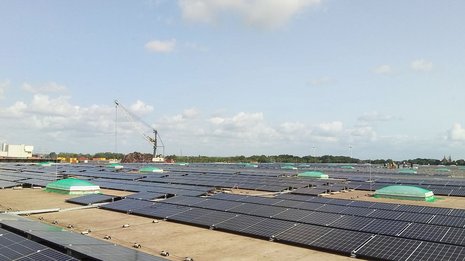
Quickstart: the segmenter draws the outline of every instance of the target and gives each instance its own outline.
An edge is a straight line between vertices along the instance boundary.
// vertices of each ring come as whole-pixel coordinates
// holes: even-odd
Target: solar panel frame
[[[307,224],[297,224],[297,225],[287,230],[275,235],[275,240],[286,243],[302,245],[307,246],[312,242],[330,232],[332,228]]]
[[[332,213],[320,212],[313,211],[311,214],[299,220],[299,222],[308,224],[319,225],[327,226],[337,220],[343,217],[343,215],[336,214]]]
[[[339,229],[333,229],[328,233],[320,237],[308,245],[318,248],[332,251],[349,255],[356,249],[361,246],[370,239],[371,239],[373,235],[369,233],[359,232],[347,230]]]
[[[360,231],[362,231],[377,234],[390,235],[394,236],[398,234],[404,230],[409,223],[404,221],[388,220],[378,219],[376,219],[372,222],[367,224],[360,229]]]
[[[407,260],[416,250],[423,241],[389,236],[377,235],[371,239],[360,247],[354,251],[355,256],[361,258],[372,260]]]
[[[398,236],[425,241],[441,242],[441,240],[446,234],[450,228],[449,227],[433,225],[427,224],[413,223]]]
[[[240,232],[245,234],[268,239],[273,238],[277,235],[295,226],[294,222],[282,220],[272,219],[264,219],[264,220],[253,225],[240,230]]]
[[[215,224],[215,229],[223,231],[226,231],[236,233],[240,233],[240,231],[248,227],[258,223],[264,220],[266,218],[261,217],[246,215],[238,215],[234,217],[223,222],[222,222]]]
[[[460,246],[449,245],[437,243],[429,242],[422,242],[414,252],[409,256],[408,261],[413,261],[436,260],[465,260],[465,248]]]

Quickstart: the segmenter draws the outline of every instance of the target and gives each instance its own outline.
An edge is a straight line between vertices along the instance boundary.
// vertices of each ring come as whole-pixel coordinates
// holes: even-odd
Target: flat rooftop
[[[106,236],[111,236],[110,242],[130,248],[136,243],[142,246],[137,250],[160,257],[160,251],[169,251],[169,260],[182,260],[187,256],[199,260],[310,260],[378,259],[394,260],[398,259],[421,260],[432,257],[428,249],[435,248],[441,249],[436,254],[446,256],[453,260],[462,260],[465,256],[465,198],[443,195],[435,202],[423,202],[373,198],[369,190],[352,188],[374,178],[380,182],[371,182],[371,188],[386,183],[398,184],[399,180],[408,183],[419,183],[434,188],[439,187],[444,191],[460,191],[462,179],[456,177],[438,176],[431,174],[410,176],[379,170],[369,175],[364,167],[354,171],[343,171],[325,166],[319,167],[333,179],[321,180],[298,178],[296,170],[283,170],[277,165],[267,165],[252,169],[232,164],[203,164],[184,166],[167,165],[159,164],[164,173],[142,174],[136,171],[142,165],[126,165],[123,171],[117,171],[104,166],[82,165],[58,165],[47,168],[30,165],[0,165],[0,181],[17,183],[0,190],[0,211],[9,212],[59,208],[59,211],[26,215],[29,219],[61,227],[79,233],[90,229],[87,236],[102,239]],[[65,202],[70,199],[79,201],[79,197],[49,193],[37,188],[52,180],[66,176],[76,176],[102,186],[102,193],[112,198],[99,206],[88,206]],[[389,251],[394,246],[398,247],[398,251]]]

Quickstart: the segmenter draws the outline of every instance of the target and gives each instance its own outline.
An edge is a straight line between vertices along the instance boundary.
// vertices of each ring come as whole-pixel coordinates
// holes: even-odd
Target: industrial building
[[[25,144],[16,145],[3,143],[1,144],[0,153],[0,157],[11,158],[30,158],[32,157],[33,147],[32,145],[23,145]]]

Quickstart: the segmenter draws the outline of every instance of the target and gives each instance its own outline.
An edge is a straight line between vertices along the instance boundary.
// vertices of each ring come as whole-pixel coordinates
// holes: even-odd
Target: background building
[[[10,144],[2,143],[0,149],[0,157],[17,158],[31,158],[32,156],[33,146],[31,145],[23,145],[25,144],[18,145],[14,145]]]

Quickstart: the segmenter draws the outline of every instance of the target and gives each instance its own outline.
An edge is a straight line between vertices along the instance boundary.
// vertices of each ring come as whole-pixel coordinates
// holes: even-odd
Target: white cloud
[[[28,107],[25,103],[21,101],[17,101],[12,105],[4,109],[0,109],[0,117],[3,118],[14,118],[21,117]]]
[[[350,130],[350,135],[354,138],[364,140],[375,141],[377,138],[377,134],[373,127],[369,126],[362,126],[360,127],[356,127]]]
[[[421,71],[426,72],[431,71],[433,67],[433,63],[430,61],[429,61],[422,59],[418,59],[411,62],[411,68],[416,71]]]
[[[148,105],[142,101],[138,100],[135,103],[130,106],[130,110],[134,113],[139,114],[146,114],[151,112],[154,110],[153,106]]]
[[[3,99],[4,97],[4,96],[6,89],[8,89],[10,85],[10,81],[8,80],[4,80],[6,81],[0,82],[0,99]]]
[[[393,71],[392,67],[389,65],[386,64],[378,66],[377,67],[373,69],[373,72],[377,74],[379,74],[388,75],[392,73]]]
[[[176,46],[176,41],[175,39],[171,39],[169,40],[164,40],[166,41],[158,40],[153,40],[145,44],[145,48],[149,51],[151,52],[164,53],[168,53],[173,52]]]
[[[300,122],[285,122],[280,125],[280,130],[286,133],[293,134],[293,133],[304,132],[309,129],[307,128],[309,127],[304,126],[306,125]]]
[[[310,83],[310,85],[315,86],[319,86],[326,85],[332,82],[332,79],[328,77],[322,77],[320,78],[311,80]]]
[[[40,94],[57,93],[63,93],[67,92],[67,87],[62,85],[60,85],[54,82],[50,82],[44,85],[38,86],[34,86],[26,82],[22,84],[22,89],[29,92],[36,94]]]
[[[188,119],[190,118],[194,118],[199,115],[199,110],[195,108],[188,108],[190,109],[185,109],[182,114],[184,118]]]
[[[69,102],[70,97],[64,96],[60,96],[57,98],[51,99],[49,96],[41,94],[35,94],[28,109],[33,113],[37,114],[54,115],[68,117],[75,115],[80,107],[71,105]]]
[[[372,122],[385,121],[389,121],[394,119],[394,117],[390,115],[386,115],[378,113],[379,112],[373,111],[375,112],[367,113],[366,113],[358,118],[358,121],[365,122]]]
[[[334,122],[319,123],[312,131],[312,137],[317,140],[321,141],[332,142],[336,142],[339,140],[343,133],[344,127],[343,128],[343,123],[339,121],[332,121]]]
[[[239,16],[244,23],[259,27],[272,28],[283,25],[294,16],[303,10],[308,7],[318,6],[322,0],[234,0],[179,0],[178,4],[181,9],[183,18],[189,21],[208,23],[213,23],[217,21],[218,17],[231,13]]]
[[[448,140],[455,141],[465,141],[465,128],[464,128],[460,125],[462,124],[457,123],[453,124],[452,128],[448,130],[447,135]]]

